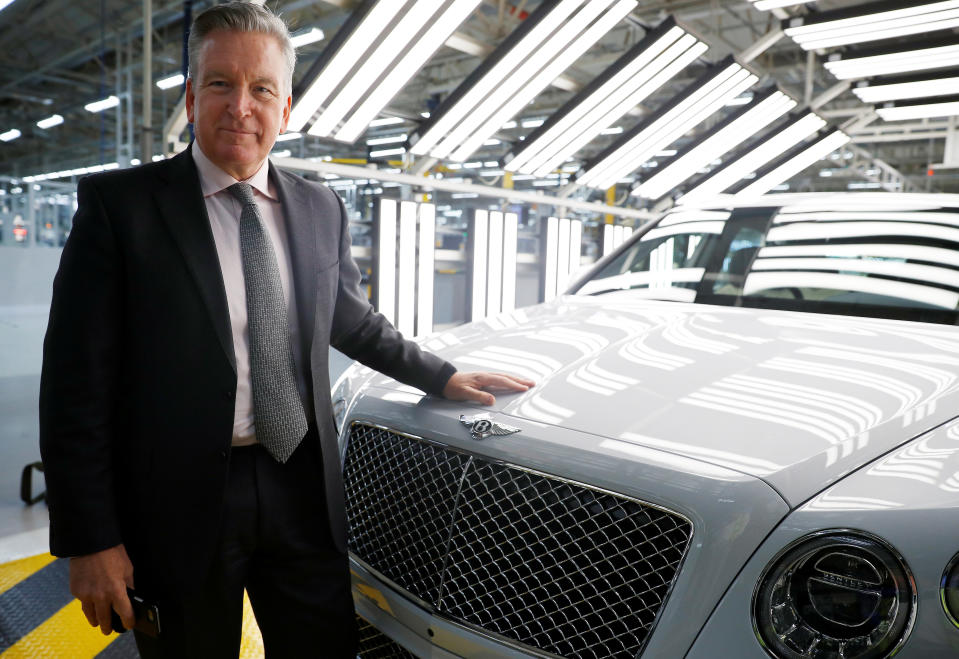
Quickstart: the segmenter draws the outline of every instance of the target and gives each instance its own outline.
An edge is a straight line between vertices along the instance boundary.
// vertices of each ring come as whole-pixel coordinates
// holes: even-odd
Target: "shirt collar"
[[[191,152],[198,171],[202,193],[204,197],[209,197],[224,190],[238,181],[215,164],[203,153],[198,143],[194,141]],[[269,167],[269,159],[265,159],[259,169],[250,177],[244,181],[249,184],[256,190],[271,200],[278,200],[268,175]]]

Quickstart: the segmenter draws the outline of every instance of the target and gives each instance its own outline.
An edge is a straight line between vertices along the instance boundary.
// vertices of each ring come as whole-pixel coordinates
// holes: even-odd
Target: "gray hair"
[[[288,26],[280,17],[264,6],[239,0],[235,0],[223,4],[215,5],[199,14],[195,19],[191,28],[188,40],[189,75],[194,78],[199,68],[199,55],[203,42],[210,33],[217,31],[248,32],[262,33],[274,37],[280,46],[286,63],[286,77],[281,83],[285,82],[288,93],[292,88],[292,80],[296,59],[295,49],[292,44]]]

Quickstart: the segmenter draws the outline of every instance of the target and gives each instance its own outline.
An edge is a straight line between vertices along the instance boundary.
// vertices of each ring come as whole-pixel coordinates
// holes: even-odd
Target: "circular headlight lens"
[[[766,650],[776,658],[843,657],[847,659],[872,659],[890,656],[904,640],[915,615],[915,589],[913,580],[904,563],[892,549],[876,538],[857,532],[836,531],[806,537],[790,546],[772,562],[761,579],[754,596],[753,619],[756,630]]]
[[[954,625],[959,626],[959,552],[951,560],[946,569],[943,575],[941,583],[941,598],[943,606],[947,615]]]

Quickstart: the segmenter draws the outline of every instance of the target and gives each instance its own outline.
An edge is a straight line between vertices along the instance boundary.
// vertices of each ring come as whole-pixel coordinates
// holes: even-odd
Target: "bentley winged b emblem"
[[[492,435],[503,436],[512,434],[520,431],[520,429],[493,421],[488,413],[483,413],[468,417],[464,415],[460,415],[460,422],[469,428],[472,439],[477,440],[482,440]]]

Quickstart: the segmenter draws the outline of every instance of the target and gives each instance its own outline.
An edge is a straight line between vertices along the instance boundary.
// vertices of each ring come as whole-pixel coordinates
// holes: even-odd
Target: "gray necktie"
[[[248,316],[250,363],[256,438],[279,463],[286,463],[307,431],[307,422],[302,403],[297,390],[288,323],[288,313],[275,253],[269,236],[263,224],[250,185],[246,183],[237,183],[226,189],[243,204],[240,220],[240,238]]]

